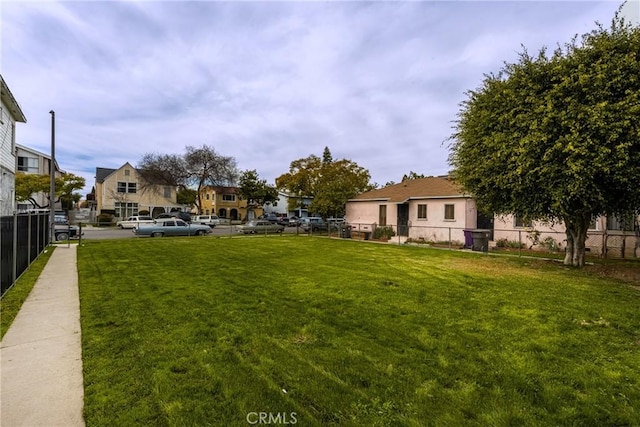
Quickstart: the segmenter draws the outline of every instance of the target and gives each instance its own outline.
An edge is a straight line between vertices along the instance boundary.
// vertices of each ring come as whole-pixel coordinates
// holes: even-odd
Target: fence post
[[[32,230],[32,218],[30,210],[28,213],[28,217],[27,238],[28,242],[27,249],[27,254],[28,264],[31,264],[31,260],[32,260],[31,256]]]
[[[451,234],[451,227],[448,227],[448,239],[449,247],[450,251],[452,249]]]
[[[17,278],[17,244],[18,228],[17,211],[14,210],[13,217],[13,255],[12,259],[13,263],[12,268],[12,277],[11,286],[14,284]]]
[[[522,243],[521,235],[522,231],[520,230],[518,230],[518,236],[519,234],[518,243],[519,243],[518,247],[518,251],[519,257],[521,257]]]

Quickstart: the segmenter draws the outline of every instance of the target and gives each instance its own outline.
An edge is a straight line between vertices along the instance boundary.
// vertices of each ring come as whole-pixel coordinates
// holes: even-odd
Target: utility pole
[[[49,220],[50,224],[50,243],[54,243],[55,239],[55,169],[55,113],[52,109],[50,112],[51,116],[51,150],[50,173],[50,191],[49,198],[50,216]]]

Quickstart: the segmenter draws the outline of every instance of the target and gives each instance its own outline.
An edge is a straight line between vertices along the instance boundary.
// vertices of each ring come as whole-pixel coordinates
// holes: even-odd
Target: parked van
[[[220,220],[218,216],[216,215],[198,215],[193,217],[192,218],[192,223],[207,225],[212,228],[216,227],[215,226],[220,224]]]

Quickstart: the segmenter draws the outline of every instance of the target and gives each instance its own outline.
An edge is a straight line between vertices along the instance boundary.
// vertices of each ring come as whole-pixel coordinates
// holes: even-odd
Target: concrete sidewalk
[[[69,246],[57,246],[34,287],[0,344],[0,409],[0,423],[1,427],[26,426],[62,426],[67,427],[84,426],[83,411],[83,376],[82,369],[80,315],[77,266],[77,245],[73,244]]]

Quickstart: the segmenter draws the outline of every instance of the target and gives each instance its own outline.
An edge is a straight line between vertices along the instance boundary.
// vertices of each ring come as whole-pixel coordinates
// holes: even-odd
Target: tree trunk
[[[590,217],[584,216],[573,218],[569,221],[565,220],[567,243],[564,264],[579,267],[585,266],[585,251],[588,225]]]

